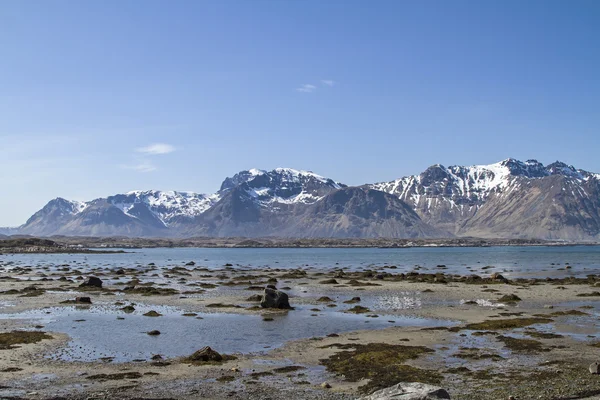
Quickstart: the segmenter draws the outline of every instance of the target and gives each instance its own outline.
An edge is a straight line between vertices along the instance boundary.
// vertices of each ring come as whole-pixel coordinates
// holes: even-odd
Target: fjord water
[[[181,265],[193,260],[197,266],[218,269],[230,263],[235,267],[258,268],[301,268],[332,269],[341,268],[352,270],[391,266],[396,266],[395,272],[407,272],[420,265],[422,272],[436,270],[437,265],[446,265],[444,272],[455,274],[470,274],[486,266],[495,266],[494,272],[501,271],[509,277],[539,277],[584,276],[600,272],[600,246],[498,246],[494,247],[423,247],[382,249],[378,248],[168,248],[124,249],[127,253],[117,254],[26,254],[0,255],[0,261],[14,265],[47,266],[67,264],[82,267],[122,268],[153,263],[160,267]],[[565,269],[566,264],[573,268]]]

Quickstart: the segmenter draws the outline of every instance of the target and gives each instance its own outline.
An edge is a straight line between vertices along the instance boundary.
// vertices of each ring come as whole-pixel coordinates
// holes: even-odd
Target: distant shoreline
[[[10,254],[39,253],[50,254],[54,253],[63,254],[92,254],[125,253],[123,249],[128,250],[151,248],[271,248],[373,248],[389,249],[410,248],[440,248],[463,247],[477,248],[482,247],[520,246],[545,246],[549,247],[596,246],[600,245],[596,242],[568,242],[531,239],[492,239],[470,238],[430,239],[299,239],[277,238],[195,238],[183,239],[137,238],[109,237],[105,238],[91,237],[68,237],[34,238],[10,237],[0,241],[0,254]]]

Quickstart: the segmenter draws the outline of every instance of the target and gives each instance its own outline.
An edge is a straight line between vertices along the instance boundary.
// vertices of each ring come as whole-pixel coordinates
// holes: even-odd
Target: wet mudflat
[[[111,263],[104,259],[58,260],[44,254],[45,259],[17,260],[11,257],[0,260],[0,336],[6,345],[0,349],[0,397],[45,398],[60,396],[68,398],[262,398],[275,395],[297,398],[356,398],[397,382],[414,381],[444,386],[456,399],[507,398],[510,394],[519,399],[556,398],[584,398],[600,393],[600,379],[588,371],[588,366],[600,357],[600,277],[590,272],[592,265],[582,265],[575,256],[546,265],[536,278],[520,276],[485,261],[462,267],[466,274],[456,274],[446,265],[355,264],[352,268],[335,264],[282,265],[278,261],[263,267],[226,262],[217,266],[198,259]],[[292,309],[264,309],[259,303],[267,285],[288,294]]]

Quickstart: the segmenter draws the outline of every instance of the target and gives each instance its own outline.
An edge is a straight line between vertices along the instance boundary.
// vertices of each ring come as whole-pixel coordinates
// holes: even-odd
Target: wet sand
[[[489,279],[495,268],[476,271],[480,278],[445,276],[442,268],[435,274],[428,271],[394,271],[363,268],[359,271],[321,270],[309,267],[299,270],[224,266],[216,271],[193,265],[158,267],[153,265],[119,270],[106,266],[84,271],[67,265],[42,268],[5,266],[0,271],[0,332],[14,345],[0,343],[0,398],[46,399],[51,398],[174,398],[257,399],[285,397],[295,399],[353,399],[399,381],[424,381],[446,388],[454,399],[504,399],[513,394],[517,399],[561,399],[592,398],[600,394],[600,377],[589,374],[588,365],[600,359],[599,334],[600,279],[519,280]],[[249,297],[261,293],[266,284],[274,284],[289,295],[294,310],[263,310]],[[182,358],[207,345],[221,353],[234,355],[236,359],[207,365],[191,365]],[[19,331],[46,332],[50,337],[28,343],[19,343]],[[102,289],[78,287],[90,275],[103,280]],[[62,303],[83,296],[90,297],[92,305]],[[147,335],[150,330],[160,330],[160,335]],[[143,316],[153,310],[161,316]],[[123,310],[128,306],[135,308],[131,313]]]

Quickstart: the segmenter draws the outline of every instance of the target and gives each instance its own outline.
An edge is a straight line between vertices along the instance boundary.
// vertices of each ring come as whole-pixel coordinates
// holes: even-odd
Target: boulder
[[[262,308],[292,309],[289,303],[289,299],[287,294],[281,291],[269,288],[265,288],[260,304]]]
[[[253,295],[247,298],[246,301],[254,302],[258,302],[262,301],[262,296],[258,294],[254,295]]]
[[[370,395],[361,398],[360,400],[429,400],[450,399],[449,393],[444,389],[430,385],[416,382],[414,383],[399,383],[393,386],[377,391]]]
[[[80,284],[80,287],[94,287],[101,288],[102,286],[102,280],[96,277],[90,276],[84,282]]]
[[[210,347],[206,346],[196,352],[187,358],[188,361],[197,362],[219,362],[223,361],[223,356],[219,353]]]
[[[80,303],[91,304],[92,302],[90,297],[76,297],[75,302]]]
[[[507,279],[505,277],[498,273],[494,273],[489,277],[493,280],[497,280],[505,282],[507,282]]]

